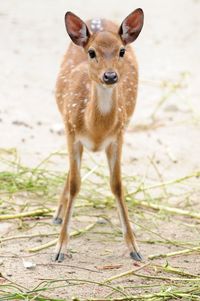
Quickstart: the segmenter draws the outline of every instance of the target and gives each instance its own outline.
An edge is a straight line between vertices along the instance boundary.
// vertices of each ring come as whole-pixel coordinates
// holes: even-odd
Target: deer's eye
[[[91,59],[95,58],[96,56],[96,54],[94,50],[90,49],[89,51],[88,49],[88,53]]]
[[[120,49],[119,55],[120,57],[124,57],[126,49],[125,51],[125,48],[121,48],[123,49]]]

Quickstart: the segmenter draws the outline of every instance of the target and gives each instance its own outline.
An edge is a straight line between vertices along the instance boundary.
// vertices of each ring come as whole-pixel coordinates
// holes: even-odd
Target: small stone
[[[32,269],[36,267],[36,264],[35,263],[31,261],[27,261],[23,259],[23,264],[26,269]]]

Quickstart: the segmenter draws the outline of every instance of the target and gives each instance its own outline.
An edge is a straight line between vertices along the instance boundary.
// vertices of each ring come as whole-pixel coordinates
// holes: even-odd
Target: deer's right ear
[[[87,25],[77,16],[71,12],[67,12],[65,15],[65,23],[66,29],[71,39],[76,45],[84,47],[87,43],[90,37],[90,34]]]

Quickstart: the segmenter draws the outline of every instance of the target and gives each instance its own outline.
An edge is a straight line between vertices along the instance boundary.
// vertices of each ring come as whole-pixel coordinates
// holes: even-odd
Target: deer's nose
[[[113,84],[117,82],[118,81],[118,77],[116,72],[112,71],[107,71],[109,72],[105,72],[103,76],[103,81],[107,84]]]

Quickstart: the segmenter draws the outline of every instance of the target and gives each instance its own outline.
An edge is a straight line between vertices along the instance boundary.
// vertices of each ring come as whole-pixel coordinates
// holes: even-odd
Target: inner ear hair
[[[90,34],[89,30],[87,26],[78,16],[71,12],[67,12],[65,15],[65,24],[67,32],[71,39],[76,45],[80,46],[85,47],[88,42],[89,38],[90,38]]]
[[[125,18],[120,27],[118,33],[120,36],[122,40],[125,45],[131,43],[136,40],[142,29],[144,21],[144,14],[142,9],[140,8],[139,8],[135,10]]]

